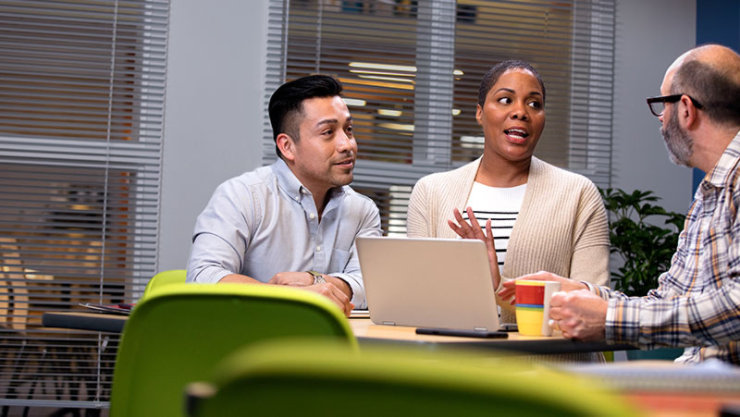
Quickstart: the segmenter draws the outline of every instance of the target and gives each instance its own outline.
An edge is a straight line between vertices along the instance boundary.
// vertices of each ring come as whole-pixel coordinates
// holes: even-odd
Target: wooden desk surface
[[[504,350],[532,354],[555,354],[570,353],[593,352],[635,349],[628,345],[611,345],[604,342],[581,342],[565,339],[560,336],[545,337],[523,336],[516,332],[508,332],[508,338],[500,339],[430,335],[417,335],[414,327],[377,325],[367,318],[349,318],[350,325],[360,344],[367,343],[409,343],[451,346],[460,346],[478,348]]]
[[[481,347],[539,353],[587,352],[635,349],[628,345],[610,345],[603,342],[581,342],[568,340],[558,336],[546,337],[523,336],[515,332],[509,332],[507,339],[493,339],[415,334],[415,327],[376,325],[368,317],[356,317],[348,319],[351,329],[360,342],[378,342],[422,344],[436,344]],[[45,327],[50,327],[119,333],[122,331],[128,317],[124,315],[90,312],[74,311],[72,312],[45,312],[42,317],[42,322]]]
[[[350,318],[349,323],[360,344],[402,343],[427,345],[431,346],[442,345],[450,347],[457,346],[511,351],[534,354],[552,354],[605,351],[632,349],[632,346],[610,345],[604,342],[580,342],[564,339],[560,337],[542,337],[522,336],[515,332],[510,332],[507,339],[489,339],[465,337],[425,335],[416,335],[414,327],[377,325],[372,323],[369,318]],[[112,314],[81,312],[49,312],[42,315],[43,326],[52,327],[118,333],[122,331],[128,316]]]
[[[509,337],[501,339],[486,339],[470,337],[466,337],[431,335],[419,335],[415,333],[416,327],[398,326],[380,325],[374,324],[369,318],[349,318],[350,325],[356,337],[368,339],[390,339],[402,341],[441,342],[469,342],[491,341],[504,342],[516,340],[530,340],[557,339],[557,337],[532,337],[519,335],[518,332],[508,332]]]

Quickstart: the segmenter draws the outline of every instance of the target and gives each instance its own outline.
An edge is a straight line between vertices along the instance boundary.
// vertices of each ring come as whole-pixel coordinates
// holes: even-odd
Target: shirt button
[[[314,213],[310,213],[309,218],[311,219],[315,219],[316,215]]]
[[[316,251],[319,252],[321,251],[321,247],[320,245],[316,247]]]

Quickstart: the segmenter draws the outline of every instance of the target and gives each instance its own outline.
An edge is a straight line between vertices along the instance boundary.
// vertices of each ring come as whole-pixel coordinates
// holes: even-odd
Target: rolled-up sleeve
[[[352,244],[349,259],[343,271],[330,272],[329,275],[337,277],[345,281],[350,287],[352,291],[352,302],[358,310],[367,308],[364,284],[360,267],[359,259],[356,248],[356,244]],[[359,227],[355,237],[366,236],[380,236],[382,232],[380,225],[380,221],[379,212],[376,206],[368,199],[363,199],[362,214]]]
[[[239,259],[238,254],[233,247],[221,238],[210,233],[201,233],[195,236],[188,266],[187,275],[187,282],[206,283],[217,283],[225,276],[240,270]]]
[[[243,258],[250,238],[250,229],[249,219],[255,216],[256,205],[251,204],[254,200],[249,192],[245,190],[234,190],[236,186],[232,183],[225,183],[217,188],[203,212],[197,218],[193,236],[192,248],[187,270],[187,282],[210,283],[215,283],[228,274],[239,273],[242,269]]]

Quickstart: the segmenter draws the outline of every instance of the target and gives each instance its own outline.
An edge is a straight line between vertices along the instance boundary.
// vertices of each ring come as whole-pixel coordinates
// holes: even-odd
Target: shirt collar
[[[730,176],[734,168],[740,160],[740,130],[738,132],[723,153],[715,166],[710,173],[706,175],[703,182],[706,182],[717,188],[723,188],[730,180]]]
[[[305,195],[312,195],[309,189],[303,186],[298,179],[290,169],[282,158],[278,158],[273,164],[271,168],[277,178],[278,186],[282,189],[292,198],[298,202]],[[347,185],[340,187],[336,187],[329,190],[329,200],[336,198],[345,194]]]

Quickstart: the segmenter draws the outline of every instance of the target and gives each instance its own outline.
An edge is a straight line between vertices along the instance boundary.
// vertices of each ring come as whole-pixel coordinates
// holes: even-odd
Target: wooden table
[[[415,344],[430,347],[442,346],[449,347],[466,347],[497,350],[502,350],[532,354],[552,354],[605,351],[633,349],[630,345],[611,345],[604,342],[578,342],[555,336],[551,337],[541,337],[523,336],[515,332],[509,332],[507,339],[487,339],[467,337],[423,335],[416,335],[414,327],[377,325],[372,323],[370,319],[365,317],[349,318],[349,323],[360,344]],[[43,326],[117,333],[122,331],[128,316],[124,315],[78,312],[47,312],[42,315]]]
[[[435,346],[456,347],[454,346],[487,349],[502,350],[532,354],[553,354],[594,352],[635,349],[629,345],[612,345],[605,342],[582,342],[565,339],[561,336],[541,337],[521,335],[517,332],[508,332],[508,338],[494,339],[467,337],[428,335],[415,334],[415,327],[378,325],[365,318],[349,318],[350,326],[361,345],[365,343],[407,343]]]

